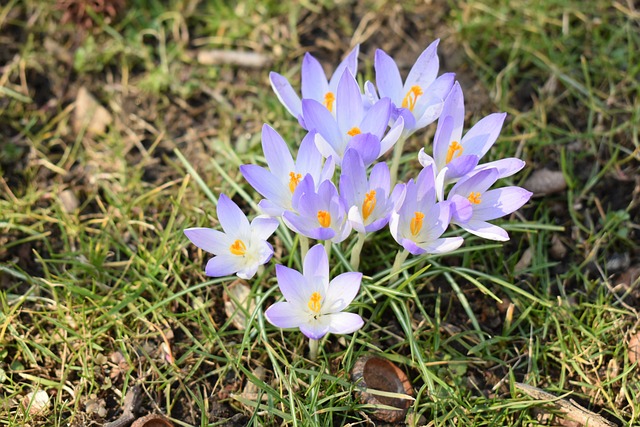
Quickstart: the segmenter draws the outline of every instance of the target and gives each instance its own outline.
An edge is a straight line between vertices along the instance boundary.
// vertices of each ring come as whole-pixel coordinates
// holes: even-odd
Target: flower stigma
[[[301,180],[302,178],[301,174],[293,172],[290,172],[289,175],[290,179],[289,184],[289,188],[292,193],[294,192],[297,186]]]
[[[446,156],[446,158],[445,163],[449,163],[454,157],[458,157],[462,155],[463,151],[463,147],[458,141],[454,141],[450,143]]]
[[[372,190],[366,193],[364,201],[362,205],[363,219],[367,220],[375,208],[376,204],[376,190]]]
[[[469,196],[468,195],[468,200],[473,204],[477,204],[481,203],[481,194],[478,192],[471,192]]]
[[[403,99],[401,104],[402,108],[407,108],[413,112],[418,98],[424,93],[419,85],[412,86]]]
[[[317,292],[313,292],[309,299],[308,304],[309,309],[316,315],[320,314],[322,296]]]
[[[361,134],[361,130],[357,127],[352,127],[347,133],[348,135],[353,137],[354,136],[360,134]]]
[[[335,100],[335,95],[330,91],[324,95],[324,103],[325,107],[330,111],[328,112],[332,112],[333,103]]]
[[[414,212],[414,216],[411,221],[410,224],[410,229],[411,233],[414,237],[418,235],[418,234],[421,230],[423,225],[424,214],[420,212]]]
[[[329,212],[327,211],[319,210],[317,214],[317,218],[319,223],[322,227],[326,228],[330,227],[331,221],[331,216]]]
[[[247,249],[246,246],[243,241],[238,239],[238,240],[233,241],[235,242],[230,246],[230,252],[234,255],[241,256],[245,255]]]

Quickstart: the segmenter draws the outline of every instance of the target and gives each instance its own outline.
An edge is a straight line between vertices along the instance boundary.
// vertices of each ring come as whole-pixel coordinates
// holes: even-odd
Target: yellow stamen
[[[290,179],[289,184],[289,188],[292,193],[294,192],[297,186],[302,178],[301,174],[297,174],[294,172],[290,172],[289,175]]]
[[[372,190],[366,193],[365,199],[362,206],[363,218],[365,221],[369,217],[375,208],[376,204],[376,190]]]
[[[463,151],[463,147],[458,141],[454,141],[450,143],[446,156],[446,158],[445,163],[449,163],[454,157],[458,157],[462,155]]]
[[[321,308],[321,304],[322,296],[317,292],[313,292],[308,302],[308,306],[311,311],[316,314],[319,314]]]
[[[346,133],[350,136],[352,136],[352,137],[361,133],[361,130],[357,127],[353,127]]]
[[[481,203],[481,194],[478,192],[471,192],[469,196],[468,195],[468,200],[473,204],[477,204]]]
[[[243,241],[239,240],[235,240],[235,241],[230,247],[230,252],[234,255],[241,256],[245,255],[246,251],[246,246]]]
[[[403,99],[401,104],[402,108],[407,108],[411,111],[413,111],[415,107],[417,100],[419,96],[423,95],[423,91],[419,85],[412,86]]]
[[[329,212],[327,211],[320,210],[317,214],[317,218],[320,225],[325,228],[329,227],[331,224],[331,216]]]
[[[414,216],[411,221],[410,224],[410,230],[413,236],[417,236],[419,232],[420,232],[423,225],[424,214],[420,212],[414,212]]]
[[[332,112],[333,103],[335,100],[335,95],[331,92],[330,91],[326,93],[324,97],[324,103],[325,107],[330,111],[328,112]]]

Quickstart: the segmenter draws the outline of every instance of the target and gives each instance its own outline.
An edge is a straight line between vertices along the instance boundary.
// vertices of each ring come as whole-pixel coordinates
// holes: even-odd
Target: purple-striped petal
[[[343,139],[337,124],[332,114],[321,104],[315,100],[307,99],[303,99],[302,104],[303,114],[305,119],[305,123],[309,131],[316,130],[337,152],[341,153],[340,146],[342,139]]]
[[[374,135],[369,133],[357,134],[349,140],[346,149],[352,148],[358,151],[365,165],[369,165],[380,156],[380,140]]]
[[[345,136],[352,128],[360,126],[363,119],[364,111],[360,89],[354,76],[347,70],[343,74],[338,84],[336,100],[336,117],[340,134]]]
[[[390,56],[380,49],[378,49],[375,54],[374,63],[376,78],[376,85],[381,97],[387,97],[391,98],[393,102],[399,106],[404,95],[402,92],[403,90],[403,85],[401,76],[398,68],[395,62]]]
[[[372,106],[364,117],[361,122],[357,122],[362,133],[371,133],[381,139],[388,125],[392,107],[390,99],[385,97]]]
[[[437,39],[428,46],[420,55],[412,67],[405,82],[404,88],[407,90],[415,85],[421,86],[423,90],[435,80],[439,69],[439,60],[437,54],[437,47],[439,43],[439,39]]]

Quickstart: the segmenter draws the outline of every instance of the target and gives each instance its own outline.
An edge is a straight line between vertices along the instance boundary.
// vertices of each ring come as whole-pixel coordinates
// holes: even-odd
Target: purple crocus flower
[[[451,216],[451,205],[449,201],[437,203],[434,176],[432,165],[421,171],[416,181],[410,180],[406,185],[404,199],[391,215],[389,226],[392,235],[397,242],[413,255],[446,253],[456,249],[464,242],[461,237],[442,238],[441,236],[448,227]]]
[[[308,252],[304,260],[302,273],[282,265],[276,265],[276,272],[279,288],[286,300],[272,305],[265,311],[265,316],[270,323],[277,327],[284,328],[299,328],[302,333],[311,339],[317,340],[323,337],[328,333],[341,334],[353,333],[364,325],[363,318],[354,313],[341,312],[353,301],[359,290],[363,273],[355,272],[342,273],[329,282],[329,268],[328,257],[322,245],[318,244],[312,247]]]
[[[404,184],[397,184],[390,198],[390,174],[387,164],[383,162],[375,164],[370,173],[369,179],[367,178],[366,169],[361,157],[356,150],[350,149],[344,155],[340,180],[340,193],[348,208],[348,219],[354,229],[361,233],[374,232],[384,227],[387,223],[396,202],[404,189]]]
[[[494,113],[480,120],[463,137],[462,135],[465,111],[463,94],[460,85],[456,82],[444,103],[444,107],[438,122],[433,145],[433,157],[427,155],[423,148],[419,154],[419,161],[423,166],[434,165],[436,176],[436,186],[438,190],[438,198],[442,201],[445,185],[456,181],[470,172],[477,166],[479,161],[495,142],[500,132],[507,113]]]
[[[376,84],[380,97],[386,97],[390,98],[395,108],[392,118],[402,117],[404,121],[403,138],[407,137],[416,131],[428,125],[437,119],[442,111],[444,100],[454,84],[455,73],[447,73],[437,78],[439,67],[439,61],[436,50],[440,40],[436,40],[423,51],[414,64],[403,84],[399,70],[393,58],[380,49],[376,50],[374,64],[376,75]],[[365,91],[369,99],[376,100],[378,96],[375,89],[368,81],[365,85]]]
[[[264,216],[257,216],[250,224],[247,218],[237,205],[225,195],[221,193],[217,208],[217,215],[223,232],[208,228],[189,228],[184,230],[185,234],[193,244],[203,250],[216,255],[208,261],[205,271],[207,276],[216,277],[227,276],[236,273],[241,279],[251,279],[255,274],[259,266],[268,262],[273,255],[273,248],[266,240],[271,236],[278,226],[278,220]]]
[[[452,222],[473,234],[487,239],[501,241],[509,240],[508,233],[501,227],[488,223],[487,221],[502,217],[511,213],[523,206],[530,198],[532,193],[522,188],[515,186],[504,187],[492,190],[488,190],[500,177],[500,171],[494,168],[479,171],[459,181],[451,190],[448,195],[448,200],[452,202]]]
[[[283,218],[285,224],[294,231],[307,237],[319,240],[330,240],[335,243],[343,241],[350,233],[351,227],[347,219],[346,207],[335,186],[329,179],[320,183],[316,192],[312,176],[308,174],[299,185],[292,197],[293,211],[284,211]]]
[[[240,166],[240,171],[253,188],[265,198],[258,204],[263,212],[271,216],[281,216],[284,211],[293,209],[291,200],[294,191],[303,178],[308,174],[312,176],[315,182],[321,182],[331,178],[334,172],[335,164],[332,158],[327,159],[323,167],[323,159],[315,145],[313,133],[309,133],[302,141],[298,153],[297,159],[294,161],[286,143],[274,129],[265,124],[262,130],[262,147],[269,169],[250,164]]]
[[[302,62],[301,77],[301,85],[302,99],[312,99],[320,103],[330,112],[334,113],[338,82],[343,72],[347,69],[355,76],[357,72],[357,65],[358,61],[359,45],[357,45],[338,66],[335,70],[330,80],[328,82],[322,66],[310,53],[306,53]],[[271,72],[269,76],[272,87],[279,100],[292,115],[297,118],[302,126],[307,129],[303,114],[301,99],[286,78],[275,72]]]
[[[389,98],[383,98],[378,101],[366,111],[361,92],[357,82],[349,70],[345,70],[338,84],[335,110],[335,117],[320,102],[310,99],[303,99],[302,104],[307,129],[316,131],[316,143],[319,150],[325,157],[335,156],[336,162],[340,163],[347,149],[354,148],[359,152],[365,164],[369,165],[376,159],[388,151],[402,134],[403,120],[397,120],[385,136],[391,114],[392,106]]]

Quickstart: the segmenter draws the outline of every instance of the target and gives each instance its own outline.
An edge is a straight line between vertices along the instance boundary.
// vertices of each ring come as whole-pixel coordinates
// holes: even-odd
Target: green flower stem
[[[299,235],[299,240],[301,255],[301,261],[303,261],[309,249],[309,241],[308,237],[301,235]]]
[[[358,238],[351,252],[350,263],[353,271],[358,271],[360,262],[360,256],[364,243],[366,239],[366,233],[358,233]]]
[[[394,146],[394,149],[390,171],[391,185],[392,189],[397,181],[397,177],[399,166],[400,160],[402,156],[404,144],[407,137],[401,136]]]
[[[317,359],[319,344],[319,340],[311,339],[309,339],[309,359],[313,361]]]
[[[330,259],[331,254],[332,242],[331,240],[326,240],[324,244],[324,247],[328,257]]]
[[[397,278],[399,271],[407,257],[408,257],[409,253],[406,249],[402,249],[404,250],[399,250],[395,258],[394,263],[392,267],[391,274],[389,281],[389,282],[393,282]]]

